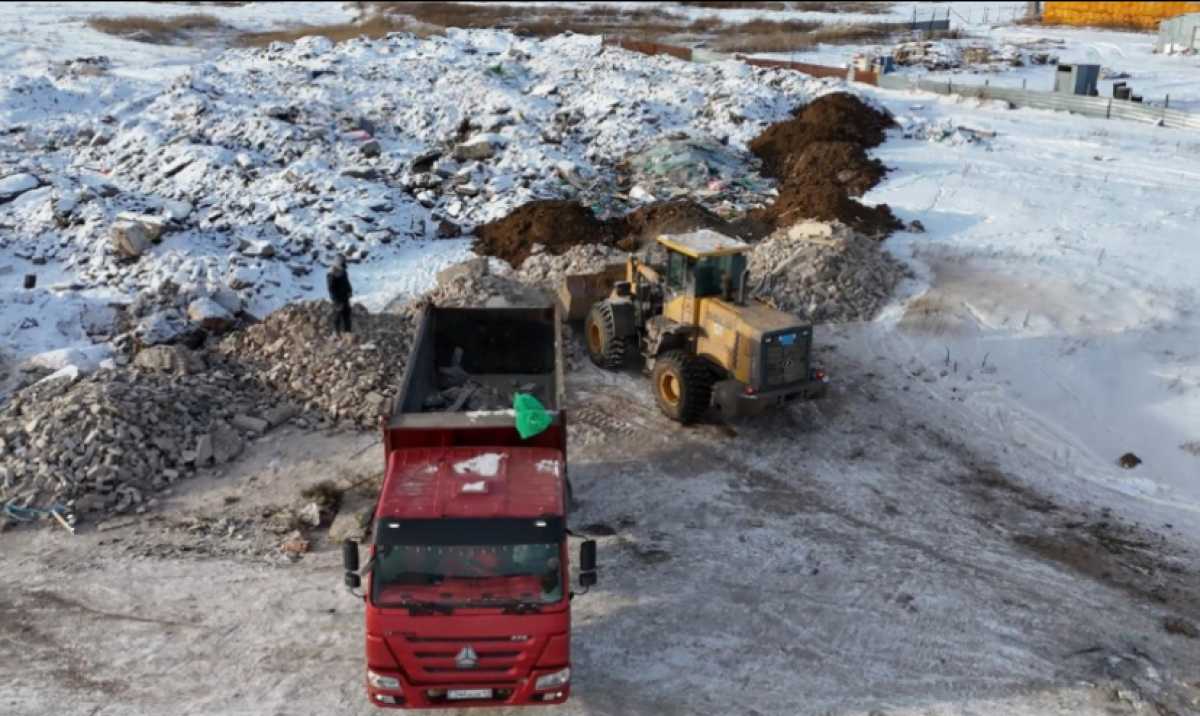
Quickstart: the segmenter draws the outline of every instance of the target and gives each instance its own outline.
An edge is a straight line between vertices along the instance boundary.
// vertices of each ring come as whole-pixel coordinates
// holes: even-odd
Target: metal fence
[[[957,94],[963,96],[1007,101],[1014,106],[1065,111],[1086,116],[1137,121],[1177,128],[1200,129],[1200,114],[1193,114],[1163,107],[1154,107],[1125,100],[1006,88],[983,85],[953,84],[953,80],[935,80],[919,79],[892,74],[879,76],[877,83],[880,87],[889,89],[920,90],[943,94]]]

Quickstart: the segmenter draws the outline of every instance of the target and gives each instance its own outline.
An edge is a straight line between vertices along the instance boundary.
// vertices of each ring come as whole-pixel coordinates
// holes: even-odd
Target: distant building
[[[1159,33],[1155,48],[1156,52],[1171,54],[1178,52],[1200,52],[1200,13],[1192,13],[1165,20],[1159,25]]]
[[[1042,23],[1052,25],[1136,28],[1151,30],[1158,28],[1160,22],[1183,14],[1200,12],[1200,2],[1041,2]]]

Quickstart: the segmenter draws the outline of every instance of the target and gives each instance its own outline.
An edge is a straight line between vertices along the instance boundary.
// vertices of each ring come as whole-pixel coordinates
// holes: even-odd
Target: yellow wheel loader
[[[802,396],[814,397],[823,393],[829,380],[811,360],[812,326],[800,323],[794,316],[747,297],[750,290],[746,255],[751,246],[708,229],[684,234],[659,236],[654,247],[663,260],[647,262],[631,255],[624,264],[612,264],[600,273],[567,276],[558,294],[568,320],[584,320],[584,340],[591,360],[603,369],[618,370],[638,359],[650,375],[658,405],[668,417],[685,424],[694,422],[713,404],[728,418],[758,413],[771,404]]]

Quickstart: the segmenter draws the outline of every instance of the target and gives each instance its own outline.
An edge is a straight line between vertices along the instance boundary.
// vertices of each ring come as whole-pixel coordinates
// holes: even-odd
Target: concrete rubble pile
[[[388,401],[397,391],[413,339],[414,323],[411,312],[370,314],[357,304],[353,310],[353,334],[333,335],[329,302],[308,301],[291,304],[273,313],[261,322],[225,338],[216,350],[253,377],[322,421],[366,429],[375,429],[379,416],[388,412]]]
[[[608,200],[619,172],[615,162],[665,137],[702,136],[745,159],[745,142],[825,86],[798,73],[747,67],[738,63],[690,63],[602,47],[599,37],[567,35],[539,41],[491,31],[454,31],[426,39],[398,33],[381,40],[353,40],[335,45],[321,36],[254,49],[230,50],[162,87],[102,71],[64,78],[11,76],[0,81],[0,248],[37,263],[59,263],[79,290],[115,289],[128,295],[166,280],[227,287],[259,316],[317,287],[313,279],[337,252],[359,262],[384,260],[403,243],[455,237],[537,198],[578,198],[586,205]],[[763,199],[771,184],[756,178],[756,184],[738,184],[739,201]],[[47,113],[35,126],[24,118]]]
[[[986,145],[996,136],[996,132],[992,130],[978,129],[960,125],[949,118],[930,119],[914,115],[902,115],[894,118],[901,131],[901,136],[905,138],[947,144],[954,146],[980,143]]]
[[[59,505],[81,512],[140,511],[150,504],[152,491],[163,489],[197,469],[228,462],[240,454],[246,442],[291,419],[297,411],[219,357],[177,346],[155,346],[139,352],[130,366],[101,370],[85,378],[53,378],[20,391],[0,411],[0,503],[24,507]]]
[[[839,223],[805,222],[778,231],[755,245],[750,257],[751,287],[754,295],[764,301],[814,323],[834,323],[871,320],[887,301],[898,282],[907,275],[907,269],[881,249],[878,241],[857,234]]]
[[[602,271],[608,264],[625,262],[627,254],[617,249],[599,244],[584,244],[570,247],[564,253],[556,255],[542,250],[539,245],[514,273],[515,277],[525,283],[541,287],[552,292],[556,292],[563,279],[569,275]]]

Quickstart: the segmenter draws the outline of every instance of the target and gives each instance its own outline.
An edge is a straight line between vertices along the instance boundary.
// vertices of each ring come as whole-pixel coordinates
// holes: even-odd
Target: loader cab
[[[747,244],[709,230],[702,230],[685,234],[658,237],[658,244],[666,253],[664,283],[669,294],[676,297],[698,298],[720,296],[730,300],[738,300],[743,295],[743,287],[748,278],[748,262],[746,254],[750,248]]]

